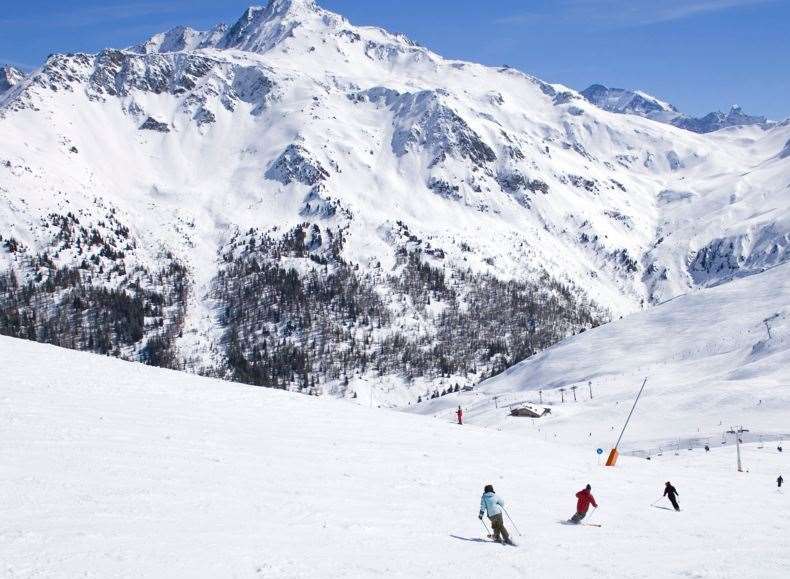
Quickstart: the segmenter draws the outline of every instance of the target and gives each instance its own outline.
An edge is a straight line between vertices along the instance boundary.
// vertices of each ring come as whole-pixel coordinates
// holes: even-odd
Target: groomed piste
[[[1,493],[4,513],[0,531],[2,574],[8,577],[624,577],[785,577],[789,565],[787,496],[776,489],[775,478],[787,459],[773,449],[745,445],[746,473],[735,473],[733,448],[715,448],[709,453],[668,453],[651,461],[623,456],[615,469],[603,469],[586,446],[544,441],[528,433],[509,432],[351,404],[222,382],[1,336],[0,359],[3,375],[0,411]],[[489,542],[477,517],[480,495],[487,483],[493,484],[521,531],[516,549]],[[591,517],[601,528],[559,524],[574,512],[576,491],[590,483],[600,508]],[[649,505],[670,506],[660,496],[668,479],[678,488],[681,513]]]

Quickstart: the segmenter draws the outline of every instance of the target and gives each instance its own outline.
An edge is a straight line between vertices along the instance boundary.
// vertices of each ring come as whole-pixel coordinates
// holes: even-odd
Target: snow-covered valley
[[[428,577],[701,577],[783,578],[789,565],[787,494],[777,491],[774,479],[787,467],[787,454],[749,444],[744,447],[745,473],[736,474],[733,447],[665,455],[649,461],[624,456],[613,470],[599,466],[591,447],[548,441],[525,432],[504,432],[425,417],[219,381],[0,336],[0,365],[4,373],[0,396],[0,494],[4,508],[0,542],[0,574],[7,577]],[[483,485],[493,483],[522,535],[505,522],[520,544],[514,548],[488,542],[476,514]],[[600,508],[589,518],[603,527],[560,525],[575,509],[574,493],[589,482]],[[660,498],[665,480],[679,488],[682,511],[674,514]],[[679,408],[678,416],[712,417],[699,409]]]

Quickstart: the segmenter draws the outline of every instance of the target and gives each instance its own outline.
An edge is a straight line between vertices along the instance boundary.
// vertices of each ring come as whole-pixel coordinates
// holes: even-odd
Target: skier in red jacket
[[[458,409],[456,412],[458,422],[459,426],[463,424],[463,412],[461,406],[459,405]]]
[[[591,492],[591,487],[588,483],[584,489],[576,493],[577,503],[576,514],[572,516],[569,522],[576,524],[580,523],[587,513],[590,505],[596,508],[598,506]]]

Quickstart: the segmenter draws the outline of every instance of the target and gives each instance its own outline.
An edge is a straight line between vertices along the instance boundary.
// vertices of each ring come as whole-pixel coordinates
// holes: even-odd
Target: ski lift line
[[[677,442],[672,442],[661,444],[656,440],[656,446],[649,446],[645,448],[631,448],[620,453],[627,456],[643,458],[654,456],[663,456],[663,451],[668,448],[677,448]],[[768,443],[775,442],[781,447],[784,439],[790,437],[786,434],[782,433],[775,433],[758,435],[754,432],[749,433],[745,430],[740,436],[741,440],[741,444],[757,444],[758,438],[762,438],[763,441]],[[697,437],[692,437],[688,439],[680,439],[681,443],[685,440],[691,443],[688,450],[692,450],[704,447],[709,444],[711,437],[702,435]],[[765,444],[755,446],[756,449],[765,450]],[[677,454],[676,450],[673,454]]]
[[[642,441],[649,446],[640,448],[628,447],[620,453],[630,455],[635,453],[650,452],[663,448],[673,448],[679,440],[681,445],[687,445],[692,447],[693,449],[702,448],[707,444],[709,445],[712,440],[720,436],[727,443],[726,432],[720,430],[721,434],[717,433],[703,432],[695,436],[681,437],[668,437],[664,439],[657,439]],[[742,444],[753,444],[761,441],[764,443],[771,443],[775,442],[780,443],[785,439],[790,438],[790,434],[781,432],[778,432],[756,431],[752,428],[750,432],[744,432],[741,436]]]

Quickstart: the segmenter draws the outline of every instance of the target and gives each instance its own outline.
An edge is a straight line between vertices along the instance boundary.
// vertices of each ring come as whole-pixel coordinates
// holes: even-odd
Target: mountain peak
[[[308,12],[316,12],[320,9],[314,0],[270,0],[266,10],[273,14],[279,15],[292,14],[296,14]]]
[[[207,31],[199,31],[187,26],[177,26],[165,32],[154,35],[145,42],[130,48],[129,50],[142,54],[175,52],[202,48],[215,45],[228,29],[223,23]]]
[[[678,112],[674,106],[642,91],[608,87],[600,84],[594,84],[580,93],[589,101],[603,109],[611,112],[636,114],[644,116],[655,114]]]
[[[0,65],[0,94],[4,93],[23,80],[26,75],[18,69],[9,65]]]
[[[264,6],[258,5],[249,6],[244,12],[238,22],[246,21],[251,22],[260,18],[267,19],[290,16],[302,16],[321,11],[321,10],[314,0],[270,0],[268,4]]]
[[[284,40],[293,36],[294,30],[300,27],[317,28],[331,27],[342,22],[344,18],[322,9],[312,0],[271,0],[266,7],[252,6],[246,9],[239,20],[232,26],[218,43],[218,48],[232,48],[252,52],[266,52]]]
[[[685,116],[681,116],[671,122],[676,126],[699,133],[706,133],[716,131],[726,127],[756,125],[766,128],[773,124],[765,116],[759,115],[752,115],[744,112],[741,106],[736,104],[731,107],[728,113],[718,111],[709,113],[702,117],[697,118]]]

